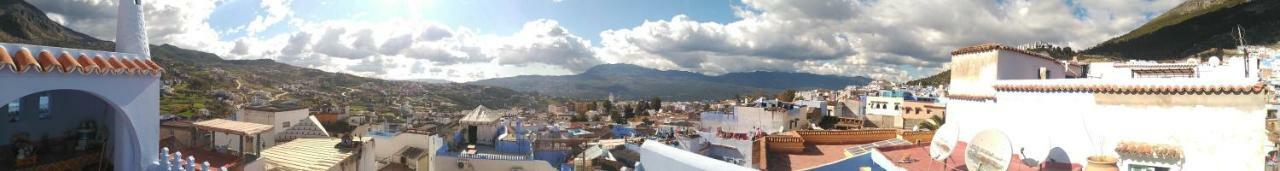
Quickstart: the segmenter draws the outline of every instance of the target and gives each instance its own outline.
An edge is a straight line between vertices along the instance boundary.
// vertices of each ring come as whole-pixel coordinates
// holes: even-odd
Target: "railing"
[[[528,160],[528,156],[507,155],[495,154],[475,154],[459,153],[458,157],[462,158],[475,159],[499,160]]]
[[[183,155],[180,151],[172,154],[169,153],[170,150],[166,147],[161,150],[159,165],[161,170],[172,171],[194,171],[198,170],[203,171],[212,171],[210,165],[207,161],[200,163],[195,162],[196,160],[194,156],[188,156],[184,160]],[[222,171],[226,171],[230,170],[224,166],[216,170]]]

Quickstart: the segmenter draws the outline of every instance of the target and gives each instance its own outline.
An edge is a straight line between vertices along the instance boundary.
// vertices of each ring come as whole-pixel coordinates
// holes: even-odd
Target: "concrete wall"
[[[483,171],[512,170],[516,168],[519,168],[526,171],[555,171],[558,170],[546,161],[540,160],[494,160],[472,159],[462,159],[452,156],[436,156],[436,159],[432,163],[435,171]],[[457,167],[460,160],[465,167],[461,168]]]
[[[385,159],[385,161],[399,163],[399,160],[397,152],[403,148],[408,147],[416,147],[428,152],[435,152],[431,147],[432,145],[438,146],[438,144],[431,144],[430,138],[431,136],[413,133],[401,133],[391,137],[377,136],[372,136],[375,141],[380,144],[372,151],[375,155],[376,159],[381,160]]]
[[[702,113],[701,128],[707,131],[714,131],[717,129],[723,129],[724,131],[731,132],[743,133],[755,131],[759,129],[769,133],[782,131],[791,129],[789,123],[790,120],[795,119],[805,120],[802,115],[791,116],[787,111],[769,111],[764,108],[752,107],[746,107],[736,106],[732,114],[709,112]]]
[[[263,133],[261,136],[264,140],[265,147],[271,147],[275,145],[276,135],[286,130],[285,123],[288,122],[290,127],[298,124],[300,120],[306,119],[308,118],[310,111],[306,108],[294,110],[278,112],[261,111],[248,109],[242,110],[242,113],[239,113],[237,117],[240,121],[256,123],[260,124],[273,125],[274,127],[272,131]]]
[[[988,52],[972,53],[951,56],[952,60],[950,66],[952,70],[948,93],[952,94],[989,95],[994,93],[991,82],[995,81],[997,77],[997,56],[998,52],[994,51],[986,51]]]
[[[1040,67],[1049,70],[1049,79],[1056,79],[1065,78],[1066,69],[1064,65],[1054,60],[1044,58],[1016,52],[1001,50],[999,53],[996,79],[1001,80],[1039,79]]]

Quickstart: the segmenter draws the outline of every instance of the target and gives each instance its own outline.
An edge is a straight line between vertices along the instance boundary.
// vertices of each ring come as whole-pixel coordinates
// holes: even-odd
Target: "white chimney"
[[[116,52],[137,54],[141,55],[141,58],[150,58],[148,39],[145,30],[145,23],[142,6],[142,0],[118,0],[118,15],[116,37]]]

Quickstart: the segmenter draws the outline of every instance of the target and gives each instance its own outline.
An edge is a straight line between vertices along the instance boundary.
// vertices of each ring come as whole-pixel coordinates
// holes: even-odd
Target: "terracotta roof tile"
[[[6,49],[4,47],[0,47],[0,70],[3,70],[7,68],[7,69],[11,71],[16,72],[16,65],[13,58],[8,54]]]
[[[994,101],[997,99],[993,96],[989,95],[979,95],[959,94],[947,94],[946,97],[950,99],[962,100],[973,101],[987,101],[989,100]]]
[[[24,48],[18,50],[13,57],[15,61],[17,68],[15,71],[20,73],[28,70],[32,68],[37,68],[38,71],[40,66],[39,64],[32,55],[30,51]]]
[[[77,62],[74,57],[73,57],[67,52],[63,52],[57,59],[58,62],[63,66],[62,68],[64,73],[68,73],[78,71],[82,69],[82,65]]]
[[[76,60],[82,67],[82,69],[80,70],[82,74],[90,74],[99,72],[99,68],[97,64],[88,56],[84,54],[81,54]]]
[[[108,63],[105,57],[99,55],[94,58],[93,59],[94,63],[100,67],[99,72],[105,75],[105,74],[109,74],[116,73],[115,71],[116,66],[112,65],[109,61]]]
[[[1058,63],[1062,63],[1063,62],[1053,58],[1046,55],[1025,50],[1014,47],[1004,46],[1000,44],[996,43],[985,43],[961,48],[951,52],[951,55],[958,55],[974,53],[983,52],[994,50],[1005,50],[1025,54],[1031,56],[1037,57]]]
[[[114,74],[122,74],[120,73],[128,74],[130,68],[121,62],[114,55],[104,60],[112,66],[112,70]]]
[[[38,63],[42,67],[40,71],[47,72],[48,72],[56,70],[63,68],[61,64],[57,62],[56,58],[50,52],[46,51],[41,51],[37,58]]]
[[[1116,145],[1115,151],[1118,153],[1136,155],[1159,158],[1182,158],[1182,151],[1180,146],[1168,144],[1159,144],[1131,141],[1123,141]]]
[[[999,91],[1015,91],[1038,92],[1083,92],[1106,93],[1144,93],[1148,94],[1169,93],[1177,94],[1180,93],[1208,93],[1212,94],[1221,93],[1262,93],[1267,91],[1265,83],[1259,82],[1258,83],[1246,85],[1126,85],[1104,84],[1065,84],[1043,85],[1017,84],[999,84],[992,86]]]
[[[109,74],[120,74],[124,73],[142,75],[149,75],[158,76],[163,73],[163,68],[149,59],[139,59],[130,54],[121,54],[126,57],[117,57],[116,53],[81,52],[77,55],[67,51],[50,52],[49,50],[41,50],[39,46],[32,46],[41,52],[35,56],[29,49],[19,45],[17,50],[11,54],[4,47],[0,47],[0,71],[8,71],[17,73],[21,73],[29,71],[47,72],[58,71],[64,73],[76,73],[85,74],[100,73],[104,75]],[[92,56],[84,53],[94,54]]]

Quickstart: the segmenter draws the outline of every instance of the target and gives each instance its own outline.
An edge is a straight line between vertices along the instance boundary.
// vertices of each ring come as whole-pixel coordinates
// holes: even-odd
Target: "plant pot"
[[[1086,171],[1119,171],[1117,164],[1118,159],[1116,157],[1108,156],[1091,156],[1087,159],[1089,164],[1083,169]]]

